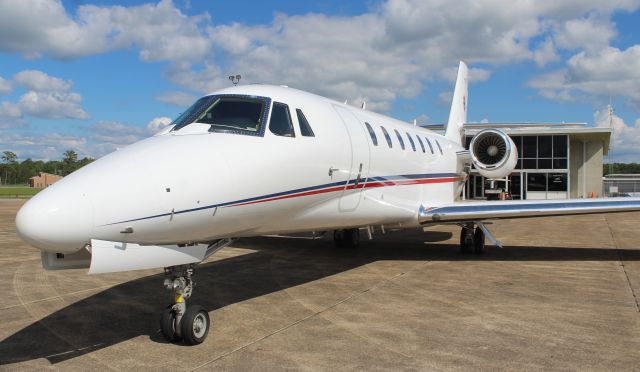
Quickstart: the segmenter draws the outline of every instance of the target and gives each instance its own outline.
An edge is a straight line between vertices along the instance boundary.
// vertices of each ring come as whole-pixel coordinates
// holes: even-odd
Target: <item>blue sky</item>
[[[57,159],[66,149],[74,149],[84,156],[98,157],[153,133],[179,114],[195,97],[228,85],[227,75],[243,74],[242,83],[283,84],[357,104],[366,99],[368,108],[406,120],[417,118],[422,123],[446,122],[457,60],[464,59],[471,68],[469,121],[578,121],[594,126],[609,125],[605,109],[611,98],[616,111],[614,122],[616,129],[615,160],[640,162],[640,0],[533,2],[523,0],[510,2],[462,0],[454,3],[438,0],[342,1],[119,1],[0,0],[0,150],[14,150],[20,158]]]

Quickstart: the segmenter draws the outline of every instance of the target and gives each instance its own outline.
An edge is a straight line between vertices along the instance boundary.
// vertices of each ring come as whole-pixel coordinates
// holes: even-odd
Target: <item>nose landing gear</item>
[[[192,278],[194,271],[193,265],[183,265],[165,268],[165,274],[167,277],[164,282],[165,287],[173,292],[175,303],[165,308],[162,314],[160,322],[161,330],[168,342],[178,342],[181,340],[188,345],[196,345],[202,343],[207,336],[210,326],[210,319],[208,313],[202,306],[194,305],[187,307],[186,300],[189,299],[192,293],[194,284]]]

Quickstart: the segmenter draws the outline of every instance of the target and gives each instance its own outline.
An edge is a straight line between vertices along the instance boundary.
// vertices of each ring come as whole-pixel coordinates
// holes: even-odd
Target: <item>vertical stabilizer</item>
[[[459,68],[454,91],[451,108],[445,134],[445,137],[450,140],[459,144],[462,144],[463,126],[467,121],[468,89],[468,70],[467,66],[464,62],[460,61]]]

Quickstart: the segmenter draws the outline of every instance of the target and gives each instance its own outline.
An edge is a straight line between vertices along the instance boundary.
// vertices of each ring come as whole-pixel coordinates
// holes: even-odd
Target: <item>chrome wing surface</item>
[[[456,202],[436,207],[428,208],[421,207],[419,213],[419,220],[421,224],[455,222],[476,221],[554,216],[640,211],[640,198],[622,198],[573,199],[553,200],[498,201],[470,201]]]

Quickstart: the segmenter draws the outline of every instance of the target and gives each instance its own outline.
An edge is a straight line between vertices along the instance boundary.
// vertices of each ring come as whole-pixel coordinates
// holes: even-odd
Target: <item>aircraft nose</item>
[[[42,250],[60,253],[68,253],[77,251],[89,243],[93,226],[93,215],[92,206],[87,195],[80,191],[56,184],[40,192],[22,206],[16,217],[16,226],[18,234],[25,242]]]

